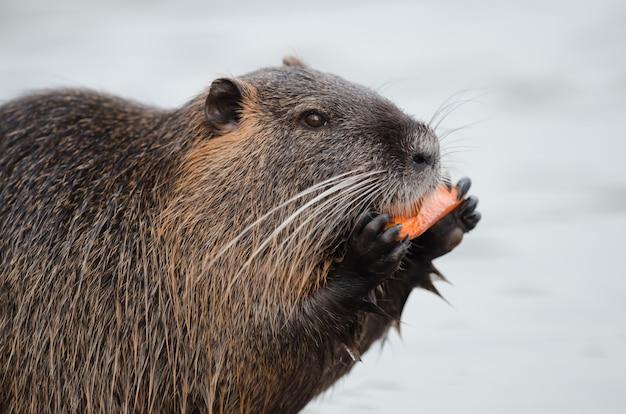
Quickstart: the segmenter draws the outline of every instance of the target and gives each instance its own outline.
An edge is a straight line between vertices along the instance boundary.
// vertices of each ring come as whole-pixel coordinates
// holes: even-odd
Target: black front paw
[[[366,296],[370,291],[395,272],[399,267],[407,252],[410,242],[406,240],[399,239],[400,225],[385,229],[389,222],[389,216],[370,212],[361,216],[357,222],[348,242],[347,250],[343,260],[337,265],[333,282],[342,289],[343,293],[354,298],[361,298]]]
[[[474,196],[470,196],[463,201],[456,209],[436,223],[428,230],[424,234],[412,241],[410,250],[412,255],[418,255],[429,260],[439,257],[453,250],[462,240],[464,234],[474,229],[480,220],[481,215],[476,209],[479,200]],[[462,178],[457,184],[460,199],[465,197],[471,186],[471,180],[468,178]]]

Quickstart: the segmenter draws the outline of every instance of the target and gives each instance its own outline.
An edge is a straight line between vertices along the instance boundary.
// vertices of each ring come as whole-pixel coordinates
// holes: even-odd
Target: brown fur
[[[348,322],[335,321],[330,310],[313,306],[311,298],[327,284],[327,276],[356,217],[368,208],[404,210],[439,180],[438,175],[420,176],[402,166],[405,146],[436,145],[431,131],[402,114],[392,104],[368,90],[304,67],[298,60],[289,60],[286,68],[259,71],[238,79],[243,92],[240,124],[233,130],[209,130],[203,112],[205,92],[179,110],[163,111],[87,91],[58,91],[17,99],[0,108],[0,404],[8,412],[295,412],[350,369],[358,355],[385,332],[390,322],[360,313]],[[349,120],[341,123],[341,139],[312,134],[291,123],[289,110],[310,98],[292,93],[302,89]],[[358,201],[353,198],[322,199],[277,231],[280,224],[335,182],[283,205],[315,184],[347,173],[365,174]],[[376,137],[391,133],[402,136],[414,134],[393,144]],[[404,301],[412,286],[393,290]],[[374,296],[391,298],[391,291],[382,286]],[[397,317],[402,307],[390,309]]]

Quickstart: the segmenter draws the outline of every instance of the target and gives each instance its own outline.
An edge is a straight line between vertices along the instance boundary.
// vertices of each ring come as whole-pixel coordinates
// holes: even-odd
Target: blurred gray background
[[[242,74],[262,66],[277,65],[284,54],[296,54],[311,65],[375,88],[417,118],[427,120],[446,98],[466,103],[444,120],[442,132],[466,125],[443,141],[446,162],[455,177],[471,175],[484,220],[455,252],[437,262],[454,286],[439,285],[452,307],[425,291],[414,292],[405,311],[402,338],[393,333],[384,347],[371,350],[349,376],[307,408],[305,413],[626,413],[626,273],[625,269],[626,197],[626,4],[622,1],[343,1],[185,2],[138,1],[48,1],[0,0],[0,101],[4,101],[34,89],[64,86],[91,87],[167,107],[178,106],[210,84],[216,76]]]

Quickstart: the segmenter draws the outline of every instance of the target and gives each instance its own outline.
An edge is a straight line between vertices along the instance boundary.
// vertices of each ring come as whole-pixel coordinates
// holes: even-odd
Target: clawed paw
[[[475,196],[468,196],[456,210],[450,214],[453,215],[458,219],[459,226],[463,228],[464,232],[468,232],[474,229],[480,220],[481,216],[480,212],[476,211],[476,208],[478,204],[478,198]],[[471,180],[466,177],[458,181],[457,186],[459,190],[459,198],[464,198],[471,186]]]
[[[395,272],[400,266],[410,245],[410,241],[406,239],[399,239],[400,225],[387,228],[389,221],[389,216],[371,212],[362,215],[358,220],[349,239],[345,256],[338,264],[335,273],[336,277],[332,281],[333,289],[346,300],[352,303],[360,303],[376,287]],[[362,306],[358,306],[364,310],[372,311]]]
[[[369,212],[364,214],[358,219],[349,241],[348,250],[344,260],[366,273],[372,273],[383,277],[395,271],[399,266],[409,246],[409,240],[399,239],[401,224],[387,228],[390,219],[388,215]]]
[[[478,203],[478,198],[474,196],[470,196],[465,198],[468,192],[471,186],[471,180],[468,178],[462,178],[456,185],[459,192],[459,198],[464,200],[458,207],[449,214],[440,220],[422,235],[411,242],[411,252],[415,254],[420,254],[429,259],[433,259],[449,252],[457,246],[462,240],[464,234],[474,229],[480,220],[482,215],[476,210]]]

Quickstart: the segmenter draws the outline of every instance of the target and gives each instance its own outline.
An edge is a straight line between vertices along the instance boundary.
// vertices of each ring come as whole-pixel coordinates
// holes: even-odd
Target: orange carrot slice
[[[411,239],[416,238],[422,234],[438,221],[455,209],[463,200],[458,200],[458,190],[455,186],[451,190],[444,186],[440,186],[423,200],[419,213],[413,217],[392,217],[389,226],[401,224],[400,238],[407,236]]]

